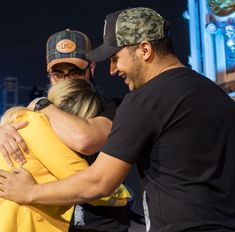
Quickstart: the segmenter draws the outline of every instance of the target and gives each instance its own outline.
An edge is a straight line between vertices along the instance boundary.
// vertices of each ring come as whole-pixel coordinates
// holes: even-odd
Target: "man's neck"
[[[152,67],[150,73],[151,71],[151,75],[149,75],[149,76],[153,77],[149,79],[155,78],[154,77],[159,75],[159,74],[168,70],[176,68],[185,67],[179,60],[178,58],[172,55],[169,55],[163,58],[158,57],[154,63],[152,63]]]

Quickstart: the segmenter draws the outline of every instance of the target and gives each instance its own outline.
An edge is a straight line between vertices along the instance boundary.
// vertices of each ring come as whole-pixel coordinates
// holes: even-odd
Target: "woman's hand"
[[[22,137],[18,132],[17,130],[21,129],[27,126],[29,124],[26,122],[20,122],[10,125],[5,125],[0,127],[0,151],[8,164],[8,165],[13,166],[13,164],[10,158],[10,157],[14,160],[21,165],[25,162],[25,158],[23,154],[22,150],[27,153],[28,153],[28,148],[25,142]]]

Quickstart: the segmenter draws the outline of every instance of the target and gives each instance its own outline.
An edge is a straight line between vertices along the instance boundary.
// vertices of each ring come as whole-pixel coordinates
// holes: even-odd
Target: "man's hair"
[[[101,102],[98,95],[96,91],[90,82],[86,80],[80,79],[72,80],[74,79],[68,79],[53,86],[49,89],[48,96],[48,100],[54,104],[54,105],[62,110],[71,114],[76,115],[82,118],[88,119],[96,116],[101,109]],[[27,111],[32,111],[25,107],[12,107],[6,111],[2,117],[1,122],[2,125],[11,123],[17,119],[23,113]]]
[[[174,54],[174,52],[171,39],[168,37],[163,39],[158,40],[150,41],[149,42],[159,57],[161,57],[165,56],[169,54]],[[135,50],[139,47],[139,44],[135,44],[137,45],[133,45],[127,46],[128,50],[130,54],[130,55],[134,55]]]

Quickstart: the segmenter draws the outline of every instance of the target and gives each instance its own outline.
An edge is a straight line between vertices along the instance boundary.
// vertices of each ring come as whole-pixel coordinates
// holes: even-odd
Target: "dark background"
[[[68,28],[82,31],[90,37],[93,48],[102,43],[103,28],[105,16],[111,12],[129,7],[141,6],[153,8],[170,22],[171,28],[170,34],[173,40],[176,52],[183,63],[187,65],[189,52],[188,31],[188,22],[182,16],[183,12],[187,9],[187,0],[89,0],[85,1],[73,0],[56,0],[38,1],[34,0],[14,1],[9,0],[1,3],[0,12],[0,74],[1,86],[4,78],[9,76],[18,77],[19,89],[19,103],[26,104],[29,100],[29,92],[31,87],[36,86],[43,88],[48,82],[46,70],[45,47],[47,39],[50,35],[58,31]],[[127,89],[119,78],[114,78],[109,76],[109,67],[107,62],[98,63],[95,75],[95,79],[98,85],[102,87],[104,94],[110,97],[117,98],[123,97]]]

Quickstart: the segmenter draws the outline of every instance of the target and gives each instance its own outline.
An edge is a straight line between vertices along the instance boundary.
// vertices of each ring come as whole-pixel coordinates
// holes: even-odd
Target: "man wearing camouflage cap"
[[[20,169],[18,174],[11,174],[0,171],[0,196],[20,203],[63,204],[79,203],[110,194],[122,181],[135,163],[138,165],[144,185],[144,205],[146,220],[146,230],[151,232],[162,231],[166,232],[187,231],[216,231],[220,232],[235,231],[235,127],[235,107],[234,103],[221,88],[208,79],[181,64],[172,49],[171,41],[168,36],[166,22],[158,13],[151,9],[145,8],[132,8],[115,12],[106,17],[104,33],[104,41],[101,46],[86,55],[90,60],[99,61],[110,58],[110,73],[119,75],[128,86],[131,91],[125,98],[118,109],[114,121],[111,133],[96,162],[88,169],[64,180],[44,185],[37,185],[27,172]],[[22,184],[27,187],[19,193]]]

